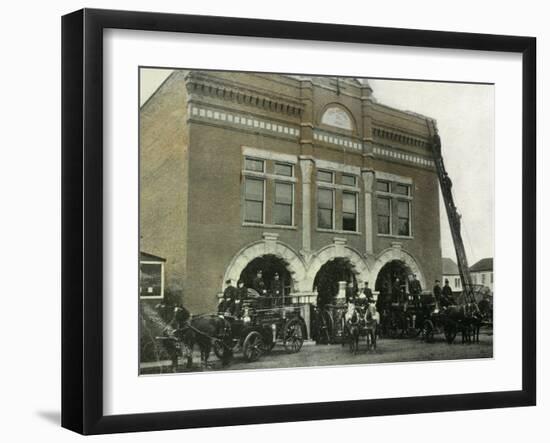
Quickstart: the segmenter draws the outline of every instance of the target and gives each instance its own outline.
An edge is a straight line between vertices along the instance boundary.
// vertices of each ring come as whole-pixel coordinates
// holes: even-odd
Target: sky
[[[487,85],[393,80],[367,79],[377,101],[395,108],[412,111],[436,119],[442,143],[442,152],[446,168],[452,180],[455,203],[462,216],[462,235],[470,266],[484,257],[493,257],[494,241],[494,85]],[[140,104],[144,103],[172,71],[164,69],[147,69],[141,71]],[[442,253],[443,257],[449,257],[456,261],[456,255],[442,198],[440,194],[441,239]]]

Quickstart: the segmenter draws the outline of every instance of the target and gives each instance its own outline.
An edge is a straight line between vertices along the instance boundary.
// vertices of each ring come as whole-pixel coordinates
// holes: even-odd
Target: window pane
[[[383,234],[390,234],[390,217],[388,216],[379,215],[378,218],[378,233]]]
[[[409,220],[404,218],[399,218],[398,223],[398,235],[401,235],[406,236],[410,235],[409,224]]]
[[[275,163],[275,174],[280,175],[288,176],[292,176],[293,174],[293,169],[292,165],[281,163]]]
[[[323,182],[333,183],[333,173],[331,172],[319,170],[317,172],[317,180]]]
[[[293,192],[293,184],[279,183],[275,182],[275,203],[273,209],[273,223],[280,225],[292,225],[292,214]]]
[[[356,225],[356,214],[354,213],[343,213],[342,228],[343,230],[350,231],[355,231],[357,230]]]
[[[274,224],[281,225],[292,225],[292,206],[284,204],[275,204],[273,210],[273,220]]]
[[[329,209],[333,210],[333,192],[332,190],[322,189],[318,189],[318,204],[319,208]]]
[[[351,186],[355,186],[356,184],[356,177],[351,175],[347,175],[346,174],[342,175],[342,184],[344,185]]]
[[[140,266],[140,276],[141,280],[140,285],[140,289],[141,295],[146,296],[161,296],[161,282],[162,268],[160,264],[143,264],[143,262]]]
[[[247,158],[245,160],[245,170],[261,172],[264,172],[264,162],[265,161]]]
[[[377,201],[377,209],[378,215],[388,216],[389,218],[390,212],[390,200],[386,198],[378,198]]]
[[[398,217],[403,218],[409,218],[409,204],[408,202],[400,201],[398,203]]]
[[[280,183],[275,183],[275,203],[281,203],[291,205],[292,203],[292,192],[293,188],[292,184]]]
[[[250,222],[263,223],[263,202],[251,201],[245,201],[245,221]]]
[[[350,213],[356,213],[356,195],[353,193],[348,193],[344,192],[343,195],[343,212]]]
[[[318,211],[318,227],[321,228],[328,229],[332,229],[332,210],[319,208]]]
[[[389,182],[379,181],[376,182],[376,187],[377,191],[385,192],[389,192]]]
[[[245,196],[246,200],[263,201],[264,190],[264,184],[263,180],[250,179],[246,179],[245,184]]]
[[[397,194],[404,195],[409,195],[409,191],[410,187],[407,185],[398,184],[394,184],[393,187],[393,192]]]

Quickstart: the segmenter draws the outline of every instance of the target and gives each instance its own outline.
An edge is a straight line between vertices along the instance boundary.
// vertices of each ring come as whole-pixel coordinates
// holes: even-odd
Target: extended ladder
[[[461,216],[455,204],[452,192],[452,182],[446,170],[442,156],[441,149],[441,142],[435,122],[432,120],[428,120],[428,128],[432,141],[432,151],[436,169],[442,193],[455,249],[460,276],[464,290],[465,301],[469,303],[476,303],[474,294],[472,280],[462,237],[461,232]]]

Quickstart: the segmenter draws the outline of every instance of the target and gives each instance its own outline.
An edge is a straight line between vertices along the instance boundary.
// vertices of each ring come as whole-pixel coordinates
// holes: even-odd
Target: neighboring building
[[[140,197],[141,249],[165,258],[166,290],[179,298],[194,313],[215,311],[218,294],[224,289],[226,280],[243,280],[249,287],[257,270],[262,268],[268,288],[275,272],[281,275],[286,293],[295,301],[324,304],[338,290],[337,281],[348,280],[360,287],[367,283],[378,291],[398,276],[405,282],[407,274],[416,273],[424,289],[440,276],[442,267],[440,241],[439,184],[433,163],[426,117],[386,106],[376,101],[368,82],[339,78],[180,70],[172,73],[140,111]]]
[[[475,284],[479,284],[489,288],[492,293],[493,290],[493,258],[485,258],[480,260],[469,268],[472,276],[472,282]]]
[[[444,257],[442,260],[442,286],[447,278],[449,285],[453,292],[462,292],[462,284],[458,267],[456,263],[452,259]]]

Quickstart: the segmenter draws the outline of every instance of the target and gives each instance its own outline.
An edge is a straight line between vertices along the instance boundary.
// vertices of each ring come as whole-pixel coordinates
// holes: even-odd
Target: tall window
[[[376,180],[377,202],[378,233],[384,235],[391,235],[409,237],[412,235],[411,222],[412,204],[411,185],[409,184],[387,180]]]
[[[357,231],[357,194],[349,192],[343,192],[342,197],[343,197],[342,204],[342,229],[346,231]]]
[[[245,217],[244,215],[245,222],[259,223],[263,223],[264,215],[264,189],[265,183],[263,179],[247,178],[245,180]]]
[[[388,198],[378,197],[377,200],[378,227],[378,233],[383,234],[391,234],[391,199]]]
[[[279,225],[292,225],[293,187],[292,183],[275,182],[275,194],[273,214],[273,223]]]
[[[334,198],[334,191],[330,189],[318,188],[318,227],[324,229],[333,229]]]
[[[410,205],[408,201],[397,200],[398,215],[398,235],[405,236],[410,236]]]
[[[484,284],[486,283],[486,275],[487,274],[483,273],[481,275],[481,283]]]

